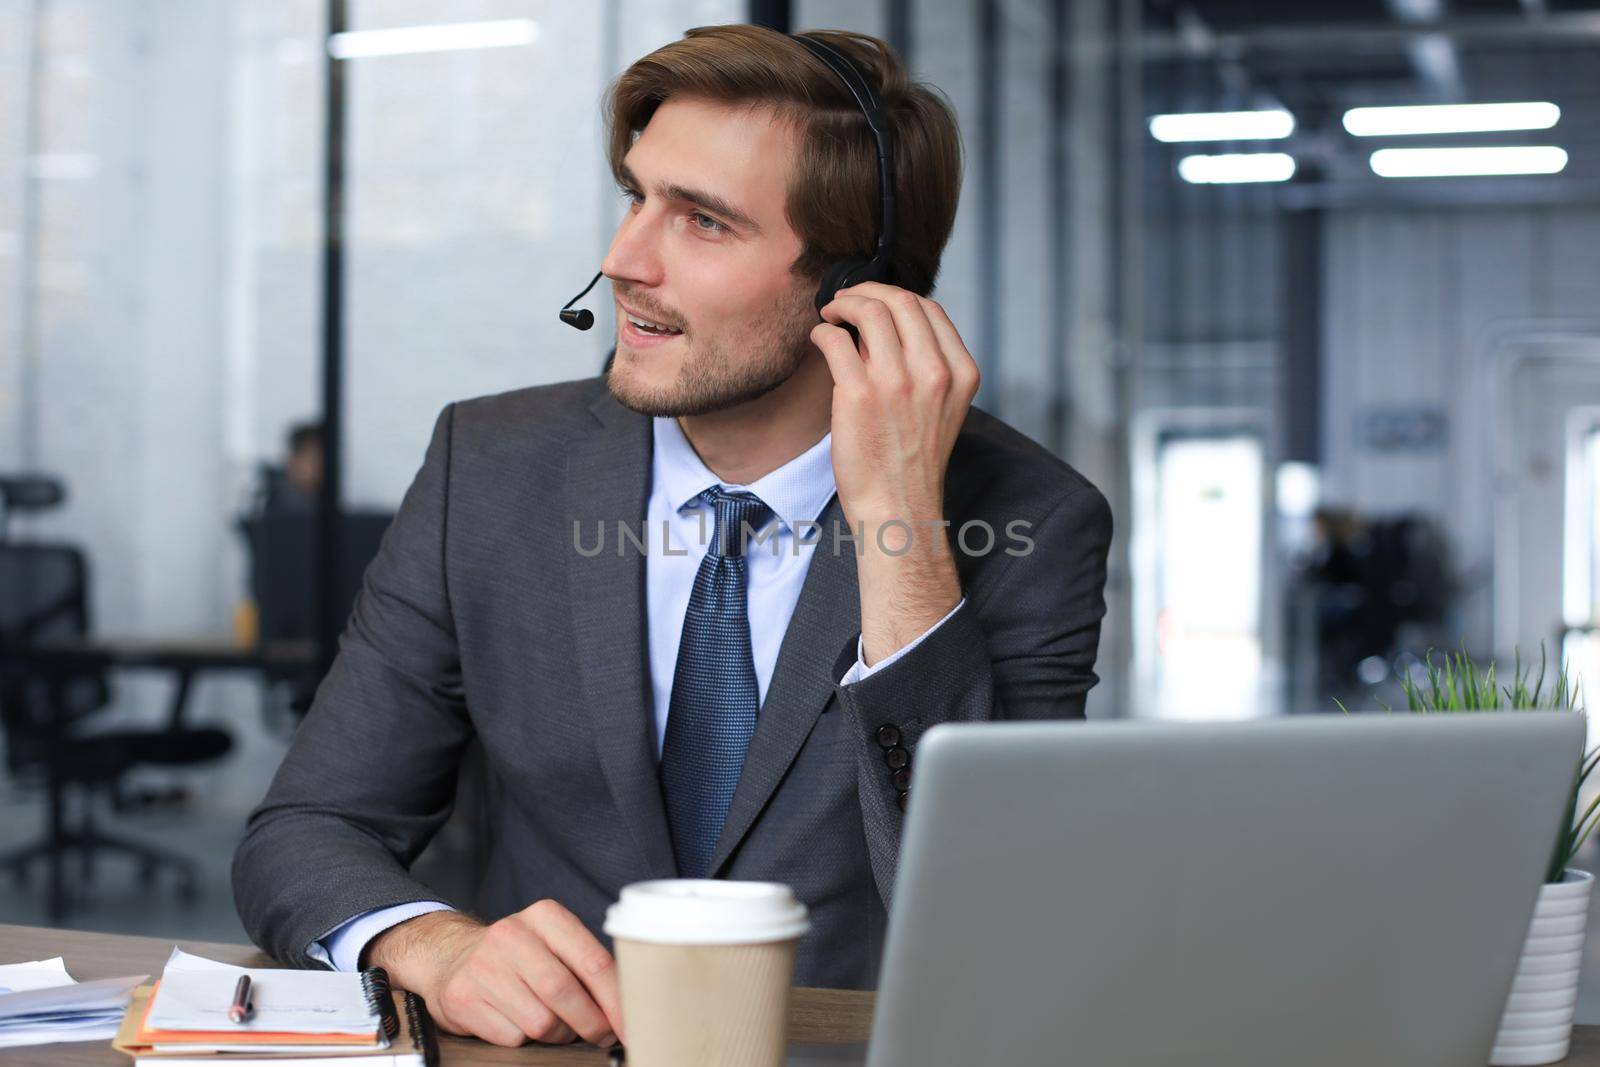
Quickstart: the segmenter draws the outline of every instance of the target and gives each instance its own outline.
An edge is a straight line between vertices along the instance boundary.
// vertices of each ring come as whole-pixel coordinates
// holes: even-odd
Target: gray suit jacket
[[[422,465],[366,576],[332,667],[234,858],[233,885],[243,925],[261,947],[284,962],[311,967],[305,948],[363,911],[439,896],[412,877],[407,868],[449,815],[462,750],[474,737],[482,743],[494,798],[488,869],[475,901],[451,901],[492,921],[545,897],[566,905],[596,934],[623,884],[676,875],[652,738],[642,553],[616,550],[616,523],[643,521],[651,474],[651,421],[618,405],[599,378],[458,402],[442,411]],[[914,767],[917,737],[938,722],[1082,716],[1098,642],[1111,520],[1105,498],[1077,472],[997,420],[974,409],[952,452],[945,499],[952,532],[973,519],[990,523],[997,540],[988,555],[955,554],[967,603],[908,655],[856,685],[836,684],[854,659],[860,618],[855,554],[848,540],[832,551],[838,500],[831,501],[711,865],[717,877],[787,882],[810,909],[812,926],[796,961],[799,984],[870,989],[876,981],[903,820],[879,728],[894,725]],[[606,551],[588,556],[575,549],[574,522],[592,552],[597,521],[607,524]],[[1016,520],[1035,545],[1030,554],[1008,531]],[[981,527],[971,529],[967,546],[984,549]]]

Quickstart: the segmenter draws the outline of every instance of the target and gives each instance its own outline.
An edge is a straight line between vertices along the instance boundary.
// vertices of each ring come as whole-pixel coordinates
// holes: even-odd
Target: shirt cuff
[[[870,666],[865,665],[862,639],[858,634],[857,649],[857,660],[840,681],[839,685],[850,685],[862,681],[881,670],[891,665],[909,653],[950,619],[966,603],[963,596],[958,604],[940,620],[918,637],[889,656]]]
[[[361,952],[374,937],[393,926],[421,915],[440,910],[454,910],[450,905],[437,901],[419,901],[370,911],[356,916],[321,939],[310,944],[307,949],[307,955],[334,970],[343,971],[354,971],[358,969]]]

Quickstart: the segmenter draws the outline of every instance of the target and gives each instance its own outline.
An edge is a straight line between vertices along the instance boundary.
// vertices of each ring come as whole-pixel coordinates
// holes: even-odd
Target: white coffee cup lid
[[[636,883],[623,887],[619,901],[608,909],[603,931],[612,937],[648,943],[718,945],[772,942],[798,938],[809,930],[806,906],[795,899],[789,887],[779,883],[701,879],[671,879]]]

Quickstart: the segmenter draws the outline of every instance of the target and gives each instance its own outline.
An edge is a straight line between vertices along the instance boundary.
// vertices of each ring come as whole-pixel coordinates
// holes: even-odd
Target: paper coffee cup
[[[619,901],[608,910],[604,930],[615,941],[629,1067],[781,1067],[785,1057],[789,997],[798,939],[809,929],[806,909],[784,884],[685,879],[644,882],[624,887]]]

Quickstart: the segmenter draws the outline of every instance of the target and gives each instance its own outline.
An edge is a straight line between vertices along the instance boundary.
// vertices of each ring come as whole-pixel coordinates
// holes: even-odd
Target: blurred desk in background
[[[172,672],[176,685],[169,703],[169,724],[182,725],[194,676],[205,671],[251,671],[268,678],[285,677],[316,669],[318,652],[313,641],[282,641],[253,646],[219,638],[157,639],[130,637],[95,637],[57,640],[0,654],[0,669],[60,676],[114,669],[143,669]]]
[[[42,680],[56,695],[75,678],[102,675],[112,670],[138,669],[171,672],[176,683],[168,702],[167,731],[184,731],[188,702],[194,678],[201,672],[242,671],[257,673],[264,681],[313,676],[319,664],[314,641],[274,642],[252,647],[223,639],[69,638],[54,639],[27,646],[0,649],[0,675],[23,680]],[[64,864],[64,771],[61,753],[73,740],[72,722],[62,722],[61,701],[50,700],[51,712],[40,737],[47,766],[47,839],[51,844],[48,859],[48,909],[53,922],[63,920],[68,905]]]

